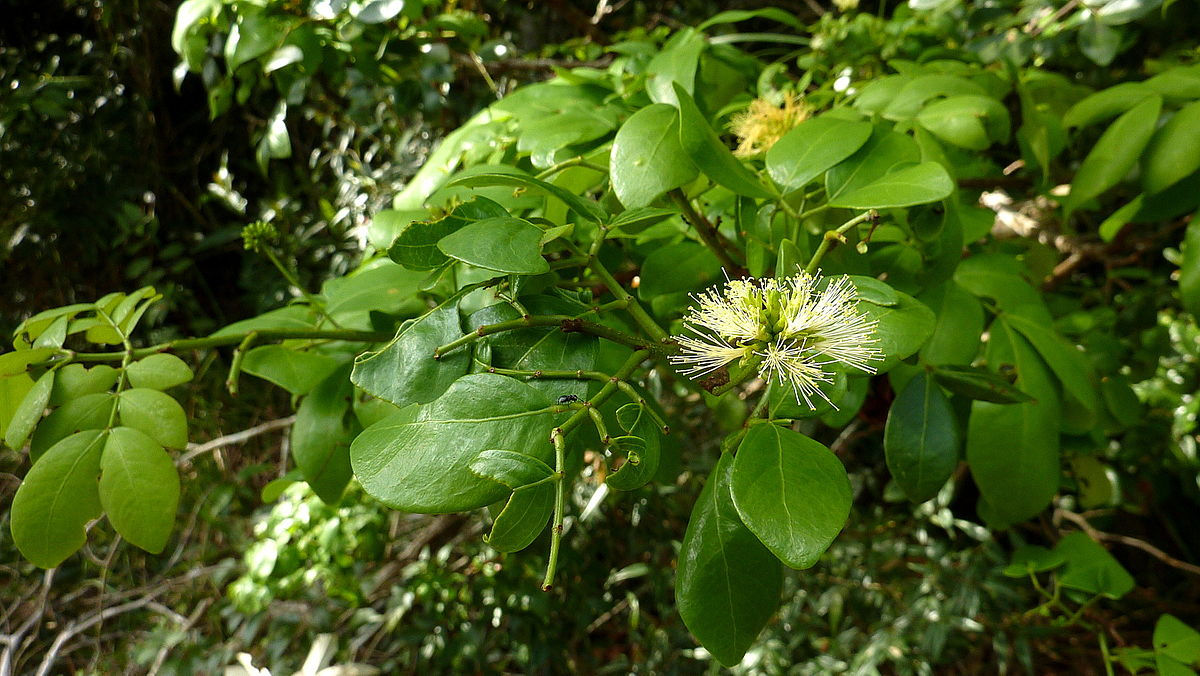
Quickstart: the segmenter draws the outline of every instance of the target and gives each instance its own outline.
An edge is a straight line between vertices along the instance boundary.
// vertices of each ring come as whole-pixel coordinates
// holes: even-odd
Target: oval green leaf
[[[892,404],[885,427],[884,442],[886,462],[892,476],[911,501],[919,503],[932,499],[951,476],[958,462],[961,439],[950,403],[926,371],[922,371],[909,382]]]
[[[173,527],[180,491],[180,480],[172,459],[156,441],[139,431],[128,427],[115,427],[107,436],[100,465],[99,497],[108,519],[118,533],[139,548],[157,554],[163,550]]]
[[[824,445],[798,433],[770,424],[758,424],[751,427],[738,449],[733,465],[731,491],[737,510],[746,526],[786,565],[799,569],[812,567],[843,527],[849,514],[851,502],[851,487],[843,464]]]
[[[549,265],[541,254],[541,244],[542,230],[525,220],[511,217],[483,219],[470,224],[441,239],[436,246],[449,257],[480,268],[516,275],[537,274],[549,272]]]
[[[852,155],[866,143],[872,132],[872,126],[869,122],[845,120],[831,117],[818,117],[804,121],[777,141],[766,154],[766,165],[769,175],[780,185],[790,190],[799,189],[829,169]]]
[[[13,498],[10,524],[14,543],[25,558],[41,568],[54,568],[83,545],[86,538],[84,528],[87,523],[101,515],[102,510],[97,483],[105,434],[99,430],[89,430],[72,435],[54,445],[31,468]]]

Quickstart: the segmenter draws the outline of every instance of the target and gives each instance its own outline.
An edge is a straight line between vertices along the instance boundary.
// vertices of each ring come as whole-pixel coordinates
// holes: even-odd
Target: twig
[[[1065,519],[1075,524],[1091,538],[1099,542],[1114,542],[1137,548],[1151,555],[1171,567],[1196,575],[1200,575],[1200,566],[1179,560],[1147,542],[1130,536],[1103,532],[1096,529],[1081,515],[1058,507],[1054,513],[1054,519],[1056,523]]]
[[[184,621],[179,623],[179,640],[173,641],[168,638],[158,652],[153,664],[148,672],[149,676],[155,676],[160,671],[171,648],[183,640],[184,636],[199,619],[211,604],[213,599],[204,598]],[[178,616],[174,611],[170,612]]]
[[[293,415],[283,418],[273,420],[239,432],[216,438],[202,444],[188,444],[187,452],[176,461],[176,466],[182,466],[189,463],[193,458],[218,448],[241,443],[262,434],[292,425],[297,417]]]
[[[25,635],[32,628],[40,622],[45,613],[47,600],[56,569],[48,569],[43,576],[42,592],[38,604],[38,610],[34,613],[21,625],[15,633],[5,636],[0,636],[0,640],[7,643],[4,651],[0,658],[0,676],[12,676],[12,667]]]

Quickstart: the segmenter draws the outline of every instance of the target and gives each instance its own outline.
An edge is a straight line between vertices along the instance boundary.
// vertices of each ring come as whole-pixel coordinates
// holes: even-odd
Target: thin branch
[[[1076,525],[1095,541],[1102,542],[1113,542],[1137,548],[1151,555],[1171,567],[1196,575],[1200,575],[1200,566],[1179,560],[1151,544],[1140,539],[1125,535],[1108,533],[1097,530],[1081,515],[1058,507],[1054,513],[1054,519],[1056,523],[1064,519],[1070,521]]]
[[[202,444],[189,444],[186,453],[176,460],[176,466],[182,466],[189,463],[193,458],[221,447],[242,443],[256,436],[292,425],[296,419],[296,415],[286,417],[269,421],[248,429],[216,438]]]

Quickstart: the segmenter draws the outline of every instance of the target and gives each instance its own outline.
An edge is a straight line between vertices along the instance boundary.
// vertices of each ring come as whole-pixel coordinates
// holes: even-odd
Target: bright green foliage
[[[56,566],[82,545],[86,522],[105,512],[116,532],[144,550],[161,551],[169,538],[180,487],[170,453],[187,445],[187,419],[168,389],[193,378],[187,363],[166,352],[232,347],[228,388],[247,372],[287,390],[297,411],[291,438],[293,471],[265,489],[276,497],[289,480],[304,479],[327,504],[338,504],[354,478],[369,496],[397,510],[435,515],[488,508],[494,517],[485,542],[501,553],[548,544],[544,589],[555,589],[574,488],[637,495],[680,477],[671,426],[695,467],[712,468],[682,538],[675,588],[680,616],[701,645],[727,667],[739,663],[777,610],[785,567],[815,570],[855,509],[876,496],[846,475],[886,468],[898,489],[886,492],[934,524],[955,523],[979,540],[1059,509],[1123,505],[1133,494],[1111,476],[1136,466],[1120,449],[1135,445],[1148,369],[1138,351],[1157,339],[1144,316],[1200,309],[1200,228],[1193,219],[1180,250],[1163,252],[1178,271],[1179,298],[1127,299],[1135,280],[1153,275],[1111,261],[1124,235],[1155,233],[1135,257],[1173,245],[1173,227],[1200,205],[1200,70],[1171,61],[1084,78],[1071,60],[1116,64],[1158,2],[1111,2],[1007,16],[974,3],[914,1],[887,17],[831,12],[810,27],[782,10],[725,12],[696,28],[623,35],[605,68],[560,68],[549,82],[498,88],[482,59],[469,55],[501,97],[450,134],[369,228],[362,267],[309,293],[285,261],[283,239],[254,238],[255,246],[299,293],[294,304],[200,337],[135,348],[134,327],[157,297],[151,288],[35,314],[16,329],[13,353],[0,356],[0,429],[13,451],[28,443],[32,464],[14,501],[12,528],[17,546],[36,565]],[[421,3],[370,1],[306,17],[277,5],[188,0],[179,10],[171,46],[208,87],[212,115],[221,115],[262,78],[282,94],[252,138],[261,171],[293,154],[290,107],[341,63],[340,77],[414,86],[433,47]],[[1049,550],[1014,529],[1015,553],[1005,575],[1051,577],[1055,596],[1041,610],[1060,612],[1058,595],[1121,599],[1137,584],[1116,558],[1082,532],[1067,534]],[[1175,410],[1171,433],[1182,476],[1195,476],[1194,404],[1161,395]],[[1196,662],[1194,635],[1165,620],[1154,637],[1160,669]],[[251,570],[235,592],[254,608],[253,581],[268,578],[280,557],[264,545],[247,556]],[[828,277],[788,303],[767,292],[803,273]],[[353,32],[384,42],[388,31],[409,50],[332,47]],[[470,41],[480,23],[458,12],[430,22]],[[883,454],[846,452],[847,440],[882,432]],[[978,491],[975,507],[944,503],[944,494],[969,481]],[[780,24],[775,33],[737,33],[730,23]],[[715,459],[701,437],[714,428],[725,434]],[[1194,501],[1195,485],[1170,489]],[[1104,262],[1100,284],[1085,276]]]

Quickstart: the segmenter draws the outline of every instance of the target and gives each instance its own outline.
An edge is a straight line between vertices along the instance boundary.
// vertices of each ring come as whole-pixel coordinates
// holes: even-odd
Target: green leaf
[[[14,543],[25,558],[41,568],[55,568],[84,544],[86,537],[84,528],[88,522],[100,516],[102,512],[97,480],[99,473],[105,433],[97,429],[76,433],[54,445],[31,468],[13,498],[10,524]]]
[[[35,381],[13,413],[8,423],[4,438],[6,443],[11,449],[19,451],[40,420],[51,396],[55,377],[55,371],[47,371]]]
[[[1200,102],[1195,102],[1177,111],[1154,135],[1146,152],[1142,174],[1142,185],[1150,195],[1160,192],[1200,169]]]
[[[446,255],[473,266],[504,273],[524,275],[549,272],[549,265],[541,254],[541,242],[542,230],[525,220],[511,217],[478,220],[439,240],[437,247]]]
[[[1053,551],[1040,546],[1032,545],[1025,545],[1013,552],[1010,564],[1002,571],[1005,576],[1016,578],[1025,578],[1031,573],[1048,571],[1063,565],[1067,561],[1061,552]]]
[[[1188,225],[1184,236],[1178,281],[1180,299],[1184,308],[1195,317],[1200,317],[1200,213]]]
[[[987,96],[977,95],[962,95],[940,100],[925,107],[917,116],[918,123],[943,141],[966,149],[979,151],[987,149],[993,142],[1005,142],[1009,138],[1011,121],[1008,112],[1000,102]]]
[[[1187,625],[1172,615],[1164,613],[1157,620],[1153,634],[1153,644],[1156,656],[1165,656],[1186,665],[1200,665],[1200,633]]]
[[[935,312],[937,322],[928,342],[921,349],[921,360],[933,365],[970,364],[979,352],[980,339],[984,326],[984,309],[977,298],[951,280],[922,293],[919,299]]]
[[[170,535],[173,526],[180,493],[180,480],[172,459],[156,441],[134,428],[116,427],[110,431],[105,442],[100,466],[99,497],[108,519],[118,533],[139,548],[155,554],[162,552]],[[153,390],[144,390],[165,396]]]
[[[754,10],[727,10],[718,13],[696,27],[701,31],[715,25],[734,23],[759,18],[772,20],[786,25],[802,32],[807,28],[795,16],[781,9],[773,7],[767,7]]]
[[[1069,534],[1057,543],[1054,550],[1066,560],[1066,566],[1057,579],[1062,586],[1092,594],[1100,594],[1113,599],[1120,598],[1133,589],[1135,582],[1131,575],[1107,550],[1084,533],[1077,531]]]
[[[120,374],[118,370],[107,365],[101,364],[89,368],[77,363],[64,366],[58,370],[49,402],[50,406],[58,406],[83,396],[96,393],[107,392],[116,382]]]
[[[876,334],[878,338],[877,346],[883,353],[883,360],[871,363],[879,374],[889,370],[902,360],[917,352],[932,335],[935,325],[935,317],[932,311],[922,303],[909,295],[896,291],[898,302],[890,306],[881,306],[864,299],[859,302],[857,309],[877,322]]]
[[[704,648],[726,666],[737,665],[778,607],[782,584],[782,569],[779,561],[742,523],[731,494],[731,476],[734,460],[730,454],[723,452],[694,505],[679,554],[675,590],[677,608],[687,628]]]
[[[523,550],[531,544],[545,528],[553,513],[555,496],[555,488],[551,482],[534,486],[527,486],[514,490],[504,508],[494,521],[491,532],[484,538],[487,543],[498,551],[509,553]]]
[[[497,482],[511,489],[516,490],[528,485],[548,478],[554,474],[554,470],[544,462],[532,456],[514,451],[494,449],[481,451],[469,465],[470,470],[477,475]]]
[[[812,567],[842,529],[849,514],[851,502],[851,487],[843,464],[825,446],[801,434],[767,423],[752,426],[739,447],[734,460],[731,484],[733,500],[744,523],[784,564],[799,569]]]
[[[387,252],[392,260],[410,270],[419,271],[435,270],[448,262],[449,258],[438,248],[438,242],[476,220],[508,217],[509,213],[504,207],[484,197],[475,197],[474,199],[458,206],[449,214],[435,220],[412,222],[399,232]]]
[[[609,236],[635,235],[660,222],[679,214],[678,209],[672,209],[648,207],[639,207],[626,210],[615,216],[609,224],[610,230],[615,233]]]
[[[876,126],[867,142],[848,158],[829,169],[826,174],[826,187],[829,200],[870,185],[896,169],[914,165],[921,161],[920,149],[912,138],[881,126]]]
[[[186,415],[179,403],[172,397],[160,391],[146,388],[136,388],[123,391],[119,394],[118,414],[123,425],[141,431],[163,446],[181,449],[187,446],[187,420]]]
[[[670,190],[687,184],[696,178],[698,171],[686,155],[679,141],[679,115],[677,109],[667,104],[653,104],[640,109],[627,119],[618,131],[612,145],[610,164],[610,171],[613,190],[622,204],[630,209],[645,207]]]
[[[717,184],[737,194],[767,200],[773,195],[764,188],[757,175],[745,167],[721,141],[688,93],[679,83],[673,83],[680,113],[679,130],[680,144],[697,168]]]
[[[1022,316],[1040,323],[1049,324],[1053,321],[1040,292],[1034,289],[1022,275],[1024,269],[1020,262],[1011,256],[1000,254],[983,254],[968,257],[959,264],[954,274],[954,281],[967,291],[977,296],[991,298],[1000,309],[1008,313]]]
[[[882,115],[886,119],[899,121],[913,118],[933,99],[942,97],[966,95],[984,96],[988,93],[981,85],[967,78],[948,74],[933,73],[918,76],[906,82],[891,98],[887,99]]]
[[[934,376],[940,385],[954,393],[971,399],[1001,404],[1028,402],[1033,401],[1033,397],[1021,391],[1004,378],[978,367],[957,365],[939,365],[934,372]]]
[[[1122,43],[1122,33],[1094,17],[1092,17],[1081,26],[1077,33],[1077,42],[1082,53],[1090,60],[1099,66],[1104,67],[1110,65],[1121,49]]]
[[[30,458],[35,462],[44,452],[64,438],[82,430],[101,429],[108,428],[117,400],[114,394],[107,392],[102,392],[82,396],[71,400],[54,410],[40,423],[30,439]]]
[[[549,368],[586,371],[595,369],[599,352],[599,339],[587,334],[575,332],[566,333],[556,327],[527,328],[493,334],[482,339],[477,345],[486,345],[491,354],[489,365],[497,367],[530,370]],[[527,310],[534,314],[578,315],[587,311],[587,306],[552,296],[527,296],[522,299]],[[508,303],[498,303],[473,313],[468,320],[468,332],[480,326],[519,318],[520,314]],[[582,381],[546,380],[530,380],[528,385],[554,397],[566,394],[573,394],[582,398],[587,395],[587,383]]]
[[[52,348],[37,348],[33,349],[20,349],[0,354],[0,377],[26,373],[29,364],[45,360],[55,354],[56,350]]]
[[[843,371],[834,371],[832,384],[822,383],[817,386],[829,400],[816,396],[811,397],[814,407],[810,407],[798,394],[794,386],[789,382],[771,382],[768,394],[769,411],[773,419],[798,419],[818,417],[834,411],[834,406],[845,397],[849,386],[849,379]]]
[[[278,345],[268,345],[255,348],[245,353],[242,365],[243,371],[273,383],[296,395],[302,395],[308,392],[337,368],[338,362],[332,357],[315,352],[291,349]]]
[[[912,502],[924,502],[934,497],[951,476],[958,462],[961,439],[950,403],[925,370],[913,378],[892,404],[885,427],[884,444],[887,465],[894,479]]]
[[[309,307],[302,305],[293,305],[271,311],[249,319],[236,322],[213,333],[211,337],[220,337],[245,334],[254,331],[260,331],[266,329],[300,330],[313,329],[316,325],[316,316]]]
[[[668,294],[695,291],[711,285],[722,279],[720,263],[714,254],[705,246],[690,241],[686,241],[661,247],[653,251],[646,259],[642,266],[638,291],[640,297],[646,299]]]
[[[990,329],[987,356],[990,367],[998,369],[1006,364],[1015,366],[1018,374],[1017,387],[1035,397],[1033,402],[1004,405],[977,400],[972,405],[966,442],[966,457],[973,477],[983,497],[992,507],[999,522],[990,524],[999,528],[1020,522],[1037,514],[1047,506],[1057,491],[1060,477],[1059,440],[1060,404],[1047,368],[1026,340],[1002,320],[996,320]]]
[[[955,189],[953,182],[940,163],[926,162],[893,171],[871,183],[851,190],[846,190],[830,196],[829,205],[837,207],[858,209],[902,207],[937,201],[948,197]]]
[[[415,421],[391,417],[364,430],[351,445],[351,459],[355,474],[367,493],[398,510],[420,513],[451,513],[480,508],[502,499],[509,489],[496,482],[477,476],[469,467],[481,451],[495,449],[518,451],[546,461],[553,450],[548,438],[555,419],[549,410],[551,397],[514,379],[485,373],[466,375],[456,381],[439,399],[421,408]]]
[[[460,376],[467,372],[470,358],[470,350],[459,349],[438,359],[433,358],[435,349],[463,335],[457,306],[462,293],[452,297],[420,318],[401,327],[394,339],[379,351],[365,353],[356,358],[351,378],[355,385],[372,395],[402,408],[413,403],[427,403],[439,397]]]
[[[804,121],[777,141],[766,154],[766,167],[773,181],[790,190],[800,189],[829,169],[852,155],[864,145],[870,137],[873,129],[871,123],[824,116]]]
[[[1063,126],[1081,128],[1110,119],[1128,110],[1154,94],[1154,91],[1140,82],[1128,82],[1119,84],[1089,95],[1068,109],[1063,118]]]
[[[854,284],[859,301],[866,301],[878,306],[891,307],[899,305],[901,301],[900,293],[888,284],[875,278],[862,275],[847,275],[848,279]]]
[[[653,57],[646,66],[645,71],[649,76],[644,89],[654,103],[676,104],[674,84],[680,84],[689,94],[695,91],[696,76],[701,56],[708,47],[708,42],[704,35],[695,29],[685,28],[676,32]]]
[[[1071,190],[1065,201],[1067,212],[1073,211],[1114,186],[1128,174],[1149,142],[1155,130],[1162,103],[1162,96],[1151,96],[1119,117],[1104,133],[1082,163],[1071,185]]]
[[[349,379],[350,364],[335,371],[319,384],[301,401],[292,428],[291,451],[304,479],[321,499],[328,504],[338,503],[352,475],[348,448],[354,436],[354,430],[349,423],[348,413],[353,395],[353,386]]]
[[[181,359],[174,355],[161,353],[148,356],[129,365],[126,370],[126,375],[131,386],[141,388],[164,390],[191,381],[193,377],[193,373],[190,367]]]
[[[446,185],[471,187],[490,186],[511,186],[517,188],[523,188],[543,193],[556,198],[587,221],[599,224],[606,220],[607,212],[594,202],[576,195],[561,187],[532,177],[514,174],[492,173],[479,173],[473,175],[460,177],[451,181]]]
[[[630,434],[613,439],[613,445],[616,452],[625,454],[625,462],[616,471],[606,477],[605,482],[612,489],[624,491],[634,490],[648,484],[655,476],[659,468],[661,451],[661,430],[640,403],[629,403],[617,410],[618,423]]]
[[[354,312],[379,311],[389,314],[419,314],[425,306],[417,295],[421,283],[427,275],[419,271],[413,271],[388,261],[382,261],[374,267],[360,270],[348,276],[328,280],[322,287],[322,294],[327,300],[326,311],[332,315]]]
[[[1020,316],[1006,316],[1004,320],[1022,334],[1034,347],[1061,385],[1063,390],[1063,430],[1072,433],[1084,433],[1094,428],[1100,404],[1096,379],[1085,354],[1053,331]]]
[[[9,424],[20,405],[35,383],[25,372],[12,375],[0,376],[0,439],[4,438]]]

